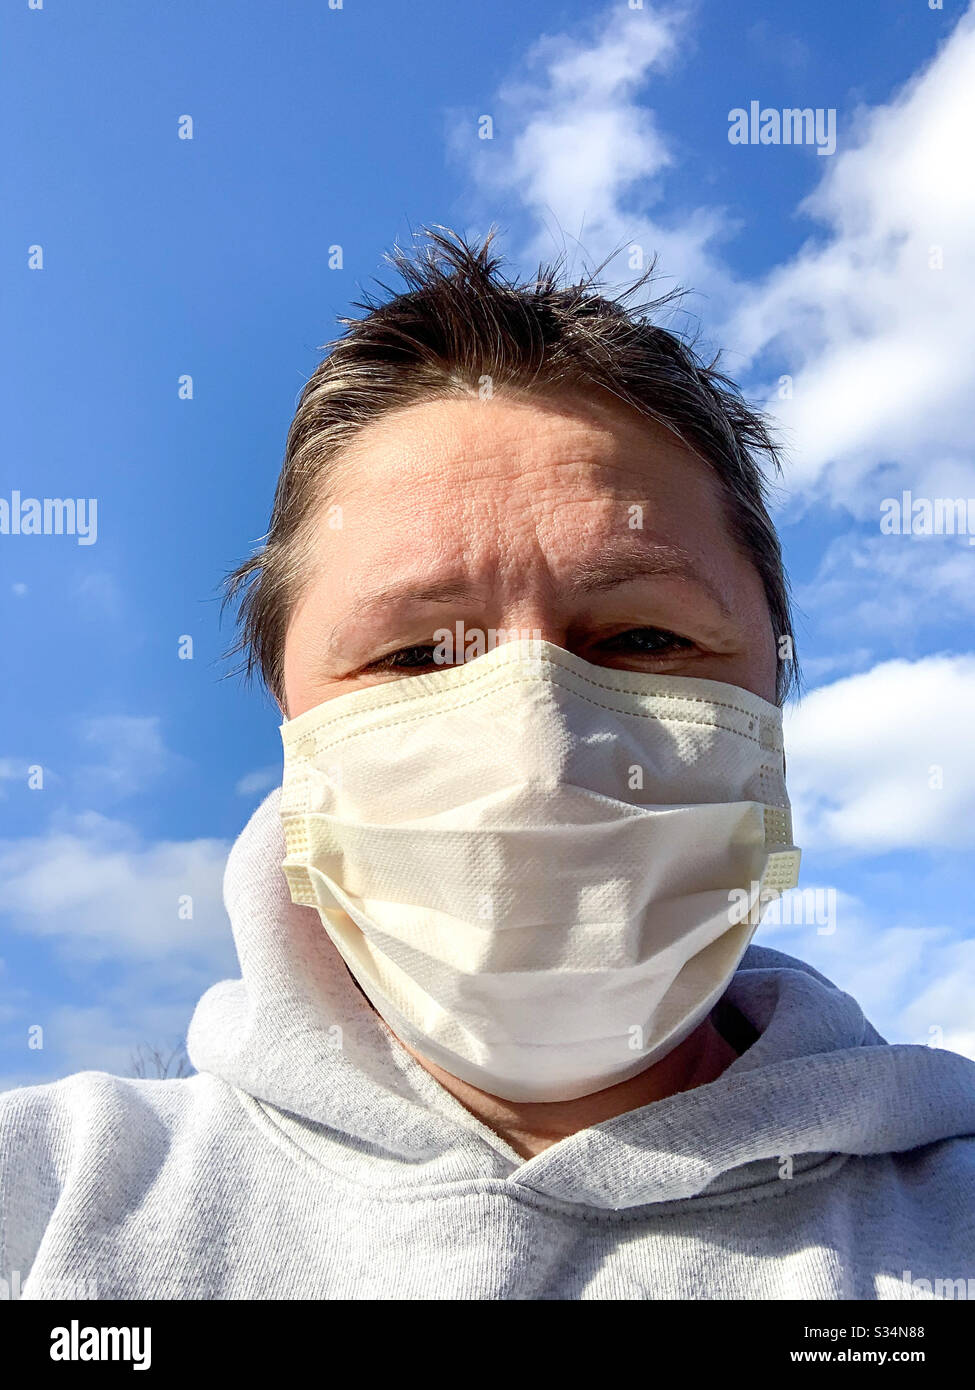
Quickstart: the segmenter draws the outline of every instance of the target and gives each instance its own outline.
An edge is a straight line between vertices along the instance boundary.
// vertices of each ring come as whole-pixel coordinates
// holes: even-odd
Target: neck
[[[400,1043],[457,1101],[509,1144],[522,1158],[529,1159],[571,1134],[621,1114],[715,1080],[739,1056],[708,1018],[679,1046],[637,1076],[603,1090],[569,1101],[524,1103],[505,1100],[485,1092],[449,1074],[397,1038]]]

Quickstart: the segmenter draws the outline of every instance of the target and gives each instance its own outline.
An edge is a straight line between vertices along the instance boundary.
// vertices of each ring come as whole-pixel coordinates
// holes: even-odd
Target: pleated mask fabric
[[[781,709],[738,687],[710,680],[655,675],[597,667],[545,640],[511,640],[464,664],[352,691],[283,722],[284,772],[280,807],[287,852],[283,866],[293,901],[317,908],[325,929],[370,1001],[395,1034],[425,1058],[482,1090],[513,1101],[569,1100],[629,1079],[668,1053],[699,1025],[727,987],[769,901],[797,883],[799,863],[785,784]]]

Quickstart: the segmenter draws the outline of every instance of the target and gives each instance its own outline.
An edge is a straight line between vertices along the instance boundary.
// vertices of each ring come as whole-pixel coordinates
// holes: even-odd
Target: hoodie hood
[[[565,1138],[528,1161],[462,1106],[402,1047],[359,992],[314,908],[293,904],[281,866],[286,852],[277,787],[259,806],[231,850],[224,877],[224,895],[243,978],[214,985],[202,996],[191,1021],[186,1044],[192,1064],[273,1110],[291,1139],[304,1147],[328,1143],[330,1153],[369,1166],[370,1183],[422,1187],[434,1171],[440,1179],[502,1176],[557,1201],[614,1209],[710,1197],[779,1180],[779,1160],[788,1154],[798,1172],[834,1155],[870,1155],[901,1151],[975,1132],[975,1062],[954,1053],[921,1045],[889,1045],[870,1025],[853,999],[803,962],[771,949],[750,945],[725,995],[759,1032],[757,1040],[715,1081],[615,1117]]]

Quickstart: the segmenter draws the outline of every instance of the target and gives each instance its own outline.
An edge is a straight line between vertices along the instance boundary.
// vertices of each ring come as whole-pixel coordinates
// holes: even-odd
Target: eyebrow
[[[391,606],[409,602],[452,603],[469,599],[476,591],[475,587],[463,580],[446,580],[438,584],[415,587],[409,580],[359,597],[357,606],[361,609]]]
[[[731,610],[711,580],[694,564],[686,553],[677,547],[657,545],[652,552],[608,549],[580,565],[573,580],[573,588],[586,593],[602,592],[635,580],[671,577],[682,579],[701,586],[726,617],[732,617]]]
[[[727,618],[733,617],[732,611],[713,583],[679,546],[657,545],[653,550],[609,547],[583,562],[575,570],[566,588],[572,591],[589,594],[603,592],[640,579],[678,578],[700,586]],[[356,607],[359,612],[409,603],[455,603],[469,600],[478,594],[478,587],[462,580],[446,580],[440,583],[415,586],[407,580],[359,597]]]

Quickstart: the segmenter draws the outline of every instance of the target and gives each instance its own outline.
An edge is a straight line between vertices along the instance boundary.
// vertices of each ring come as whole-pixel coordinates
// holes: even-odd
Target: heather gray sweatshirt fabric
[[[949,1051],[884,1043],[851,998],[803,963],[770,949],[750,948],[726,995],[760,1036],[718,1080],[576,1133],[526,1162],[462,1107],[391,1037],[355,988],[312,908],[292,906],[279,866],[285,852],[274,791],[255,813],[229,857],[224,890],[244,978],[212,986],[196,1007],[188,1047],[198,1075],[175,1081],[128,1080],[97,1072],[0,1094],[0,1291],[29,1298],[322,1299],[890,1299],[964,1296],[975,1276],[975,1063]]]

